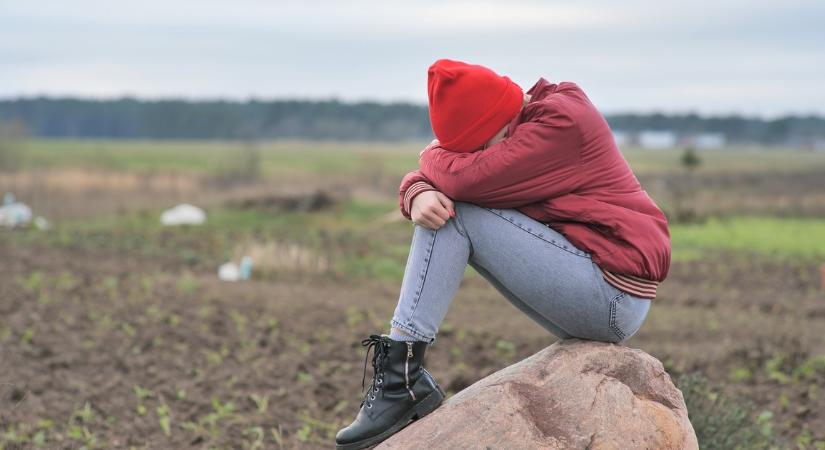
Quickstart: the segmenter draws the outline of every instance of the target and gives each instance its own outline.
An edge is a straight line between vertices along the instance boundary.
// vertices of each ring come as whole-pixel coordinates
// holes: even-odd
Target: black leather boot
[[[363,390],[366,373],[366,364],[370,349],[374,349],[372,364],[374,372],[372,382],[360,406],[360,411],[352,424],[340,430],[336,437],[336,448],[340,450],[352,450],[364,448],[378,444],[403,428],[413,420],[420,418],[436,409],[443,400],[445,394],[422,365],[428,342],[406,342],[391,340],[388,335],[372,335],[362,341],[362,345],[367,347],[362,385]]]

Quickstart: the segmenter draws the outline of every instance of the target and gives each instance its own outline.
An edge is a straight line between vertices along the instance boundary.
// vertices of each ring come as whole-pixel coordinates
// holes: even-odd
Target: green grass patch
[[[36,139],[23,143],[22,168],[82,168],[146,173],[169,172],[204,174],[219,174],[234,163],[247,148],[247,144],[232,141],[94,140]],[[349,143],[294,141],[267,141],[254,144],[253,148],[259,153],[261,171],[264,176],[281,176],[291,174],[354,174],[385,173],[394,176],[401,175],[416,165],[418,152],[427,143]]]
[[[190,266],[212,269],[228,259],[238,257],[237,252],[246,245],[256,245],[270,242],[291,243],[312,254],[330,258],[336,273],[347,276],[360,276],[398,281],[402,277],[413,228],[408,221],[386,223],[384,217],[398,208],[392,201],[351,200],[322,211],[316,212],[296,212],[270,211],[263,209],[215,208],[207,209],[207,222],[200,226],[166,227],[160,224],[160,209],[80,220],[65,220],[46,233],[32,229],[6,234],[21,244],[35,244],[76,249],[103,250],[153,257],[168,257],[177,259]]]
[[[778,258],[815,259],[825,259],[825,219],[805,218],[740,217],[711,219],[701,224],[679,225],[671,225],[674,259],[681,260],[701,257],[701,252],[708,250],[725,250]]]
[[[220,173],[235,161],[240,153],[247,149],[247,144],[239,141],[175,140],[41,139],[33,139],[21,143],[22,168],[86,168],[138,172],[154,172],[158,171],[209,174]],[[383,174],[398,176],[417,166],[418,152],[429,142],[392,143],[276,140],[255,143],[254,147],[260,154],[261,173],[265,176],[276,176],[290,174]],[[722,150],[696,152],[701,161],[700,170],[705,173],[728,172],[737,173],[825,171],[825,153],[783,149],[753,149],[731,148]],[[640,174],[658,173],[683,170],[681,160],[683,149],[661,150],[654,151],[631,148],[622,151],[634,171]]]
[[[700,160],[699,171],[703,173],[781,173],[821,171],[825,170],[825,153],[776,148],[770,149],[729,148],[720,150],[697,151],[696,154]],[[631,148],[622,150],[623,154],[635,172],[642,175],[685,170],[681,161],[685,149],[650,150]]]

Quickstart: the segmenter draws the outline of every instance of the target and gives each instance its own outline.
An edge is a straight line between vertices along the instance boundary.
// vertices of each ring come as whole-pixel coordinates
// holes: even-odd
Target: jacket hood
[[[541,76],[539,79],[526,93],[531,96],[530,103],[541,100],[551,93],[555,92],[558,85],[551,83]]]
[[[525,114],[526,106],[543,99],[556,91],[558,85],[551,83],[543,77],[540,77],[526,93],[531,96],[530,100],[510,122],[508,128],[507,136],[511,136],[518,125],[525,121]]]

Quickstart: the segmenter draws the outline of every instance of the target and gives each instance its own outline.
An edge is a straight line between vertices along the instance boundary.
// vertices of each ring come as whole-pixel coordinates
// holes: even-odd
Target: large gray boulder
[[[675,386],[659,361],[641,350],[609,343],[571,339],[558,342],[522,361],[499,371],[477,382],[450,398],[439,408],[424,418],[414,422],[379,446],[383,449],[463,449],[467,448],[498,449],[698,449],[695,433],[690,423],[682,394]]]

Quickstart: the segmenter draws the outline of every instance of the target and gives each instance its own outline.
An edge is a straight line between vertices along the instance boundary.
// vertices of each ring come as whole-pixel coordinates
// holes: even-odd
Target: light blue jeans
[[[398,302],[390,325],[422,341],[433,343],[439,327],[455,295],[468,263],[485,278],[517,308],[559,338],[577,338],[619,343],[635,334],[646,318],[652,300],[631,296],[607,283],[589,254],[573,246],[563,235],[514,209],[493,209],[462,202],[455,202],[456,215],[436,231],[416,225]]]

